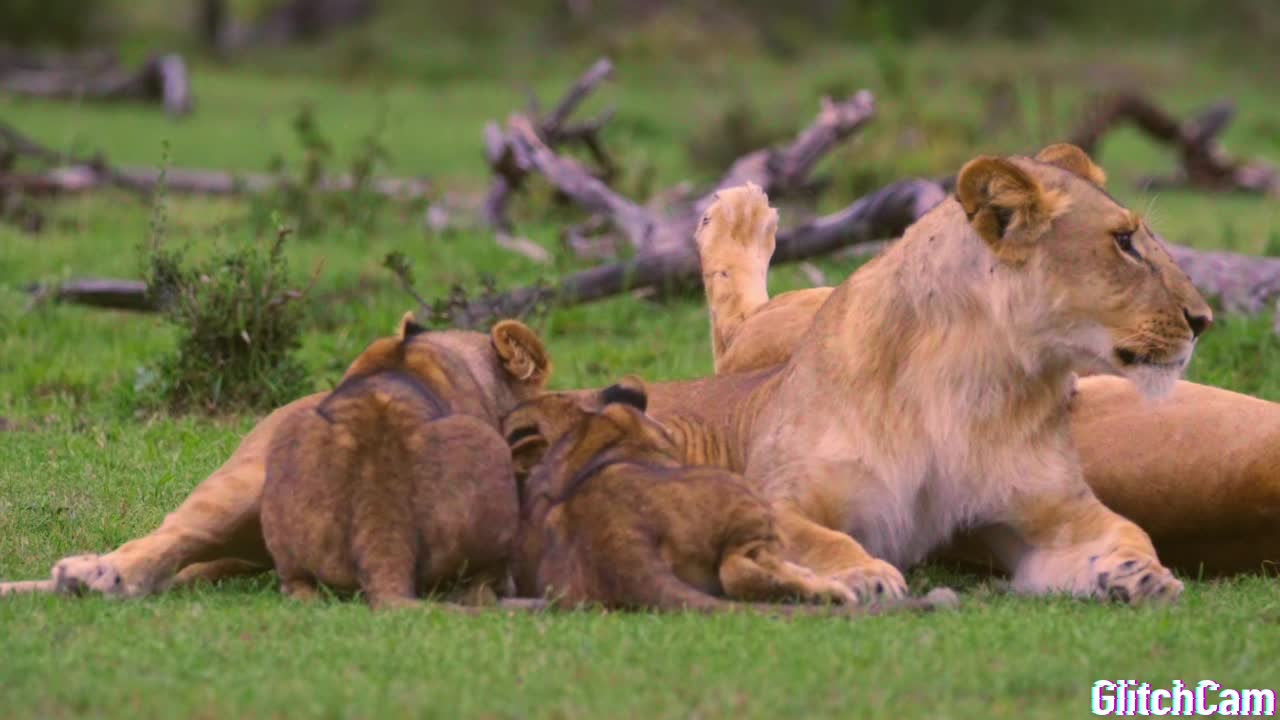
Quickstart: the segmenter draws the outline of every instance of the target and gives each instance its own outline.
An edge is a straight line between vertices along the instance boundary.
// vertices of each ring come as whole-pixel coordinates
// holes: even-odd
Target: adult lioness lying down
[[[1202,563],[1208,572],[1258,571],[1262,559],[1280,557],[1280,410],[1273,404],[1188,383],[1178,383],[1171,400],[1149,405],[1124,380],[1084,378],[1069,419],[1089,486],[1155,536],[1161,555],[1193,571]],[[264,474],[263,457],[275,427],[292,412],[315,406],[325,395],[316,393],[269,414],[246,438],[230,459],[199,486],[158,529],[107,554],[71,557],[54,566],[54,583],[58,588],[134,596],[163,589],[173,582],[268,564],[257,515]],[[808,418],[819,419],[821,404],[866,391],[859,387],[822,386],[826,398],[791,399],[761,390],[778,385],[778,378],[803,372],[820,377],[846,347],[851,351],[867,341],[854,318],[843,328],[835,305],[823,312],[828,321],[809,326],[819,303],[795,316],[807,335],[791,334],[778,342],[746,329],[777,310],[780,299],[765,305],[764,278],[771,249],[757,244],[744,248],[743,255],[753,252],[763,261],[733,265],[759,275],[748,302],[753,318],[731,341],[735,352],[750,352],[751,342],[767,348],[776,359],[786,359],[797,345],[811,347],[808,371],[797,365],[692,381],[649,385],[649,408],[683,444],[688,458],[744,470],[757,417],[809,411],[794,427],[814,429]],[[783,487],[816,489],[808,506],[793,507],[790,544],[815,555],[830,570],[854,555],[864,560],[860,550],[849,554],[849,536],[831,528],[847,518],[822,516],[852,498],[839,492],[839,477],[788,472],[782,467]],[[1011,238],[999,271],[1009,273],[1021,255],[1041,252],[1077,221],[1094,220],[1096,202],[1121,210],[1081,174],[1026,159],[1011,163],[1060,199],[1074,201],[1049,222],[1047,234],[1032,241],[1023,234]],[[914,245],[979,241],[977,225],[989,231],[999,228],[1006,209],[989,202],[969,219],[956,199],[949,199],[907,232]],[[764,224],[741,225],[721,202],[713,208],[699,237],[739,237],[753,244]],[[826,450],[841,439],[828,428],[809,436],[791,437],[800,454]],[[1092,253],[1112,253],[1111,260],[1147,268],[1113,237],[1093,238]],[[891,555],[913,556],[940,538],[898,540],[889,533]],[[485,367],[504,365],[520,348],[500,342],[489,346]],[[1008,567],[1018,573],[1019,542],[1007,542],[1016,535],[994,538]],[[1139,254],[1156,246],[1144,230],[1126,238]],[[930,254],[908,255],[902,275],[924,266]],[[909,508],[897,503],[882,519],[887,525]],[[893,567],[873,564],[885,578],[899,582]],[[1005,232],[1023,230],[1009,212]],[[927,495],[915,499],[928,507],[939,499]],[[717,302],[717,329],[726,325]],[[546,363],[546,356],[526,353],[524,357]],[[897,313],[913,309],[906,303],[892,308]],[[985,194],[972,191],[968,199],[978,201]],[[1014,436],[1033,426],[1032,417]],[[1009,311],[1036,308],[1005,305]],[[1024,585],[1037,578],[1023,573]],[[1096,228],[1109,234],[1119,227]]]
[[[1168,398],[1145,403],[1136,384],[1113,376],[1095,375],[1081,379],[1071,410],[1071,426],[1088,484],[1107,506],[1140,524],[1152,537],[1163,561],[1188,573],[1214,575],[1275,569],[1280,560],[1280,405],[1193,382],[1177,381]],[[726,191],[706,215],[698,240],[711,319],[713,352],[717,374],[748,373],[782,364],[804,343],[812,321],[835,289],[815,288],[768,296],[766,278],[775,243],[776,215],[759,189],[747,187]],[[1035,159],[1065,169],[1097,189],[1076,202],[1115,203],[1101,192],[1106,176],[1080,149],[1064,144],[1047,147]],[[1126,253],[1179,278],[1155,237],[1145,247],[1132,237],[1117,238],[1111,254]],[[973,536],[965,536],[946,553],[949,558],[987,563],[993,559]],[[1107,372],[1106,363],[1082,362],[1080,373]],[[1149,326],[1159,330],[1161,319],[1151,316]]]

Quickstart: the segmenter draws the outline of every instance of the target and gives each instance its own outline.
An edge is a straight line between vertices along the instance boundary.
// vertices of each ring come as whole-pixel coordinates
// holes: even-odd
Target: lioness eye
[[[1133,231],[1122,231],[1114,233],[1114,237],[1117,244],[1121,250],[1135,258],[1141,259],[1132,242]]]

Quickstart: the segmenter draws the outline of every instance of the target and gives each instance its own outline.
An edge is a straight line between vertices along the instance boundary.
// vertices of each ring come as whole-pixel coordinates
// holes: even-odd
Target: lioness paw
[[[77,595],[97,593],[113,597],[133,597],[146,594],[146,589],[126,583],[122,574],[109,556],[88,554],[64,558],[54,565],[51,574],[56,592]]]
[[[1118,552],[1102,556],[1091,558],[1091,570],[1094,582],[1093,595],[1098,598],[1136,604],[1153,601],[1160,602],[1175,601],[1182,593],[1185,586],[1153,557],[1144,554],[1129,552]]]
[[[728,241],[735,245],[734,251],[742,248],[756,250],[764,254],[766,260],[773,252],[776,243],[777,211],[769,206],[768,198],[760,187],[752,183],[719,191],[701,219],[695,237],[701,251],[708,251],[712,244]]]
[[[892,565],[881,560],[874,560],[840,573],[836,579],[850,589],[861,603],[868,603],[883,600],[890,600],[904,597],[908,594],[907,584],[902,574]]]

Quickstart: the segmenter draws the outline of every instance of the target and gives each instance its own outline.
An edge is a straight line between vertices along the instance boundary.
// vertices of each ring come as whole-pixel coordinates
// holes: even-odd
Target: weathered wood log
[[[89,158],[65,156],[34,141],[10,126],[0,123],[0,186],[35,196],[82,193],[112,187],[148,195],[159,187],[162,171],[166,191],[182,194],[217,195],[248,195],[269,192],[292,180],[285,176],[261,173],[243,173],[203,169],[112,166],[101,156]],[[415,199],[429,195],[434,189],[433,183],[425,178],[371,178],[363,189],[385,196],[403,200]],[[357,188],[357,180],[348,174],[321,177],[316,188],[323,192],[349,192]],[[56,166],[41,172],[6,172],[5,156],[30,158]]]
[[[1280,171],[1262,160],[1246,161],[1231,157],[1218,142],[1219,135],[1229,126],[1235,115],[1234,105],[1228,101],[1217,102],[1183,123],[1149,98],[1136,92],[1122,92],[1104,96],[1094,101],[1070,141],[1096,156],[1101,138],[1114,127],[1128,122],[1159,143],[1170,146],[1179,154],[1180,169],[1175,175],[1165,178],[1144,178],[1141,183],[1146,189],[1187,187],[1216,191],[1239,191],[1280,197]]]
[[[1280,258],[1253,256],[1221,251],[1201,251],[1170,243],[1165,243],[1170,253],[1195,286],[1206,296],[1218,300],[1225,312],[1260,313],[1280,296]]]
[[[754,182],[773,198],[785,198],[806,183],[814,167],[833,147],[865,125],[874,115],[874,97],[864,90],[839,103],[824,98],[818,116],[787,145],[754,151],[736,161],[710,192],[704,194],[688,207],[660,215],[620,195],[571,158],[560,156],[543,140],[543,135],[527,117],[516,113],[509,118],[505,135],[495,129],[488,131],[491,137],[501,136],[510,150],[510,161],[524,172],[537,172],[555,188],[587,211],[607,216],[639,253],[674,253],[691,251],[695,224],[712,201],[716,190]]]
[[[159,310],[147,293],[146,284],[141,281],[105,278],[78,278],[54,285],[32,285],[27,290],[33,297],[33,302],[52,300],[108,309],[127,310],[141,312],[154,312]]]
[[[616,174],[617,167],[605,150],[599,136],[600,131],[613,115],[611,108],[594,119],[569,125],[569,117],[595,89],[612,75],[614,64],[607,58],[601,58],[577,79],[549,114],[537,120],[538,99],[531,94],[530,109],[526,118],[539,142],[549,147],[578,142],[586,147],[599,167],[594,176],[608,180]],[[521,188],[530,170],[526,159],[515,146],[515,139],[494,121],[483,127],[486,158],[494,177],[482,207],[482,218],[487,225],[500,233],[513,234],[516,230],[508,215],[507,208],[511,196]]]
[[[50,64],[36,68],[26,67],[0,68],[0,90],[11,94],[52,99],[68,99],[96,101],[133,101],[161,103],[169,114],[179,116],[191,113],[194,103],[189,74],[184,58],[177,53],[150,56],[136,71],[114,66],[96,71],[86,70],[78,64]]]
[[[667,251],[643,253],[628,261],[599,266],[570,275],[551,287],[521,288],[504,293],[493,299],[471,303],[453,310],[450,320],[457,327],[484,327],[504,312],[515,316],[542,303],[564,306],[590,302],[640,288],[671,288],[696,284],[700,277],[700,262],[694,246],[690,242]],[[927,180],[908,180],[893,184],[861,199],[842,211],[779,233],[773,263],[780,263],[811,257],[847,245],[897,236],[917,218],[946,196],[939,186]]]

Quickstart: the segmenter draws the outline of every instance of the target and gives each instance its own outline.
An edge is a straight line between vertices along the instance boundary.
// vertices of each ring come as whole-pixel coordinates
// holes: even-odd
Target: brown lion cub
[[[619,609],[655,609],[726,610],[734,607],[721,598],[760,602],[793,599],[854,604],[850,589],[782,559],[779,539],[769,507],[734,474],[717,468],[683,466],[679,451],[665,429],[645,415],[646,395],[642,382],[630,377],[592,397],[548,394],[518,406],[502,424],[512,451],[521,493],[521,529],[514,560],[517,588],[521,596],[550,597],[565,605],[596,604]]]
[[[263,534],[285,593],[298,598],[315,597],[318,583],[340,591],[362,590],[374,608],[414,605],[422,594],[447,588],[473,602],[489,596],[506,580],[509,551],[518,521],[517,497],[508,447],[496,430],[497,412],[479,386],[468,342],[451,343],[452,333],[426,333],[406,314],[398,336],[375,341],[350,368],[339,386],[315,408],[299,411],[281,424],[270,445],[261,511]],[[493,327],[493,342],[522,350],[498,355],[528,363],[523,385],[513,387],[518,402],[541,391],[549,367],[541,343],[528,327],[510,320]]]

